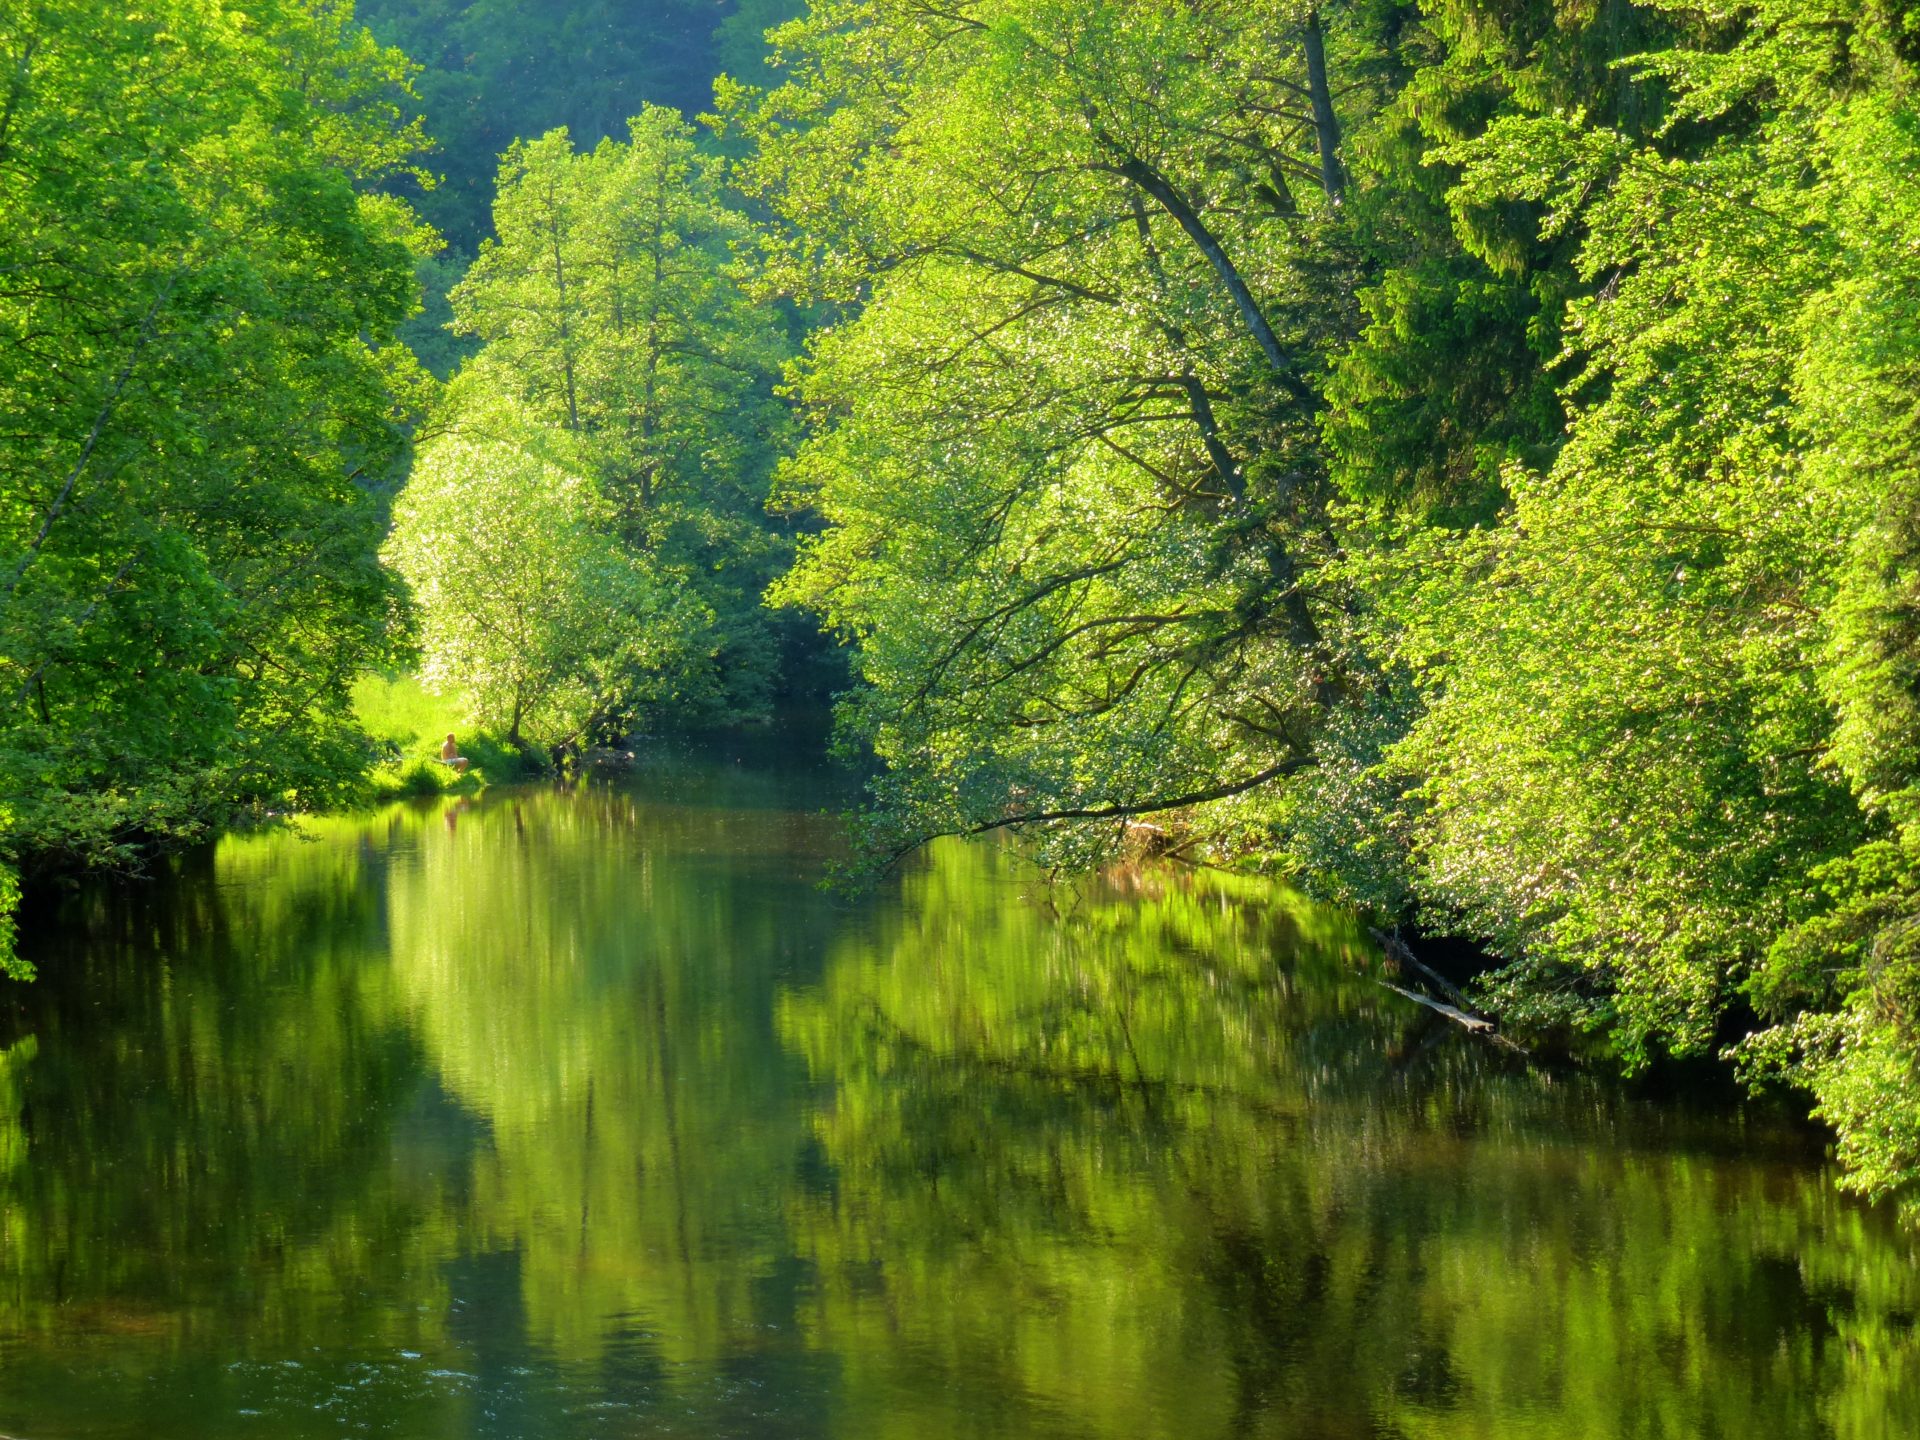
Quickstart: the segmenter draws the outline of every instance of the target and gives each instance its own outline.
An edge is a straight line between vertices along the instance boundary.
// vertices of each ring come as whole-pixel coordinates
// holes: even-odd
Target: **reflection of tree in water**
[[[811,888],[826,834],[731,773],[649,782],[650,802],[603,790],[484,796],[450,831],[434,806],[315,826],[319,841],[228,841],[211,871],[143,898],[74,909],[69,939],[45,951],[32,1024],[0,1058],[0,1308],[15,1339],[0,1386],[9,1416],[42,1390],[47,1433],[108,1433],[132,1411],[124,1388],[76,1385],[75,1375],[152,1374],[136,1408],[150,1434],[201,1435],[209,1405],[232,1415],[267,1383],[225,1363],[326,1349],[308,1372],[274,1371],[275,1434],[339,1434],[321,1403],[349,1391],[394,1434],[473,1434],[476,1404],[532,1433],[566,1434],[568,1389],[533,1396],[525,1367],[543,1355],[637,1424],[676,1417],[717,1433],[954,1436],[1887,1435],[1916,1410],[1913,1255],[1768,1132],[1506,1063],[1366,980],[1354,934],[1335,919],[1246,880],[1145,871],[1073,894],[1025,897],[1004,851],[943,846],[870,906],[849,910]],[[424,1349],[482,1377],[465,1397],[354,1360]]]
[[[822,847],[821,822],[782,813],[736,817],[705,802],[743,782],[664,784],[688,803],[645,806],[609,791],[488,796],[448,828],[439,804],[310,825],[314,844],[281,835],[223,842],[209,870],[144,901],[97,897],[58,951],[46,951],[34,1032],[0,1056],[0,1279],[13,1294],[8,1330],[43,1327],[50,1413],[62,1424],[120,1424],[131,1411],[124,1391],[75,1397],[73,1344],[95,1334],[102,1364],[182,1377],[178,1392],[160,1384],[146,1412],[154,1433],[200,1434],[193,1407],[237,1410],[260,1397],[208,1356],[326,1356],[272,1381],[280,1433],[337,1433],[325,1402],[362,1353],[389,1364],[420,1350],[513,1380],[532,1353],[602,1365],[638,1404],[670,1371],[750,1350],[782,1305],[779,1187],[807,1136],[794,1103],[779,1094],[796,1069],[770,1033],[775,974],[803,977],[818,963],[820,901],[807,885]],[[382,1373],[398,1392],[367,1391],[397,1434],[469,1433],[460,1396]],[[18,1399],[30,1371],[16,1348],[0,1395]]]
[[[316,1335],[344,1336],[388,1353],[430,1342],[445,1304],[437,1263],[449,1250],[442,1178],[389,1165],[391,1128],[423,1086],[419,1052],[404,1022],[386,960],[380,890],[364,882],[385,856],[328,825],[322,844],[271,837],[223,842],[216,859],[189,857],[180,876],[126,892],[88,891],[66,907],[38,954],[43,969],[25,1013],[32,1030],[0,1059],[0,1184],[6,1224],[0,1250],[0,1325],[15,1342],[6,1371],[9,1409],[44,1379],[74,1433],[116,1433],[130,1425],[183,1434],[246,1383],[240,1373],[208,1364],[189,1387],[130,1389],[127,1378],[185,1364],[211,1349],[236,1358],[304,1350]],[[385,1396],[396,1415],[427,1425],[434,1406],[424,1397]],[[99,1372],[99,1386],[45,1378]]]
[[[1430,1019],[1352,973],[1353,936],[1264,889],[1222,877],[1144,878],[1122,893],[1083,895],[1059,923],[1019,899],[988,851],[937,849],[886,933],[836,949],[823,987],[784,998],[780,1032],[835,1094],[815,1126],[835,1184],[789,1197],[796,1246],[818,1269],[808,1334],[844,1357],[849,1404],[887,1417],[884,1434],[1005,1432],[1113,1435],[1545,1435],[1874,1433],[1891,1415],[1920,1413],[1920,1381],[1886,1365],[1890,1354],[1920,1360],[1904,1317],[1920,1295],[1906,1251],[1802,1164],[1701,1153],[1676,1123],[1592,1084],[1536,1075],[1428,1028]]]
[[[541,792],[479,807],[392,882],[394,968],[423,1043],[452,1094],[489,1125],[492,1145],[475,1160],[470,1208],[476,1245],[519,1251],[531,1337],[570,1360],[596,1360],[615,1333],[646,1333],[668,1365],[710,1361],[753,1336],[762,1318],[756,1283],[782,1252],[778,1196],[805,1130],[788,1092],[794,1072],[769,1030],[776,957],[805,963],[821,946],[805,918],[823,905],[780,905],[782,883],[808,898],[800,863],[819,845],[818,822],[705,808],[642,805],[622,791]]]

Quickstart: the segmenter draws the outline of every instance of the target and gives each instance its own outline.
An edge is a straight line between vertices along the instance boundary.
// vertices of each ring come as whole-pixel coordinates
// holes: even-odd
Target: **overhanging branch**
[[[967,828],[941,831],[926,835],[892,852],[882,869],[889,868],[911,853],[938,838],[969,838],[999,830],[1067,820],[1100,820],[1163,813],[1236,796],[1315,765],[1312,756],[1296,755],[1247,777],[1183,795],[1100,806],[1068,808],[1011,815]]]

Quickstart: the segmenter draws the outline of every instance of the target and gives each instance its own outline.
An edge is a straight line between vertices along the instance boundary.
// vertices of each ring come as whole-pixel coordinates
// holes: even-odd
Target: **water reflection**
[[[459,811],[432,805],[238,841],[143,894],[85,894],[35,943],[44,981],[20,994],[0,1065],[0,1431],[23,1436],[1231,1436],[1887,1436],[1920,1427],[1920,1279],[1913,1247],[1876,1215],[1835,1197],[1802,1136],[1761,1116],[1653,1102],[1501,1061],[1362,977],[1358,940],[1338,918],[1232,878],[1143,872],[1049,896],[1001,849],[948,845],[859,905],[816,888],[836,838],[806,777],[689,760],[620,788],[492,794]]]

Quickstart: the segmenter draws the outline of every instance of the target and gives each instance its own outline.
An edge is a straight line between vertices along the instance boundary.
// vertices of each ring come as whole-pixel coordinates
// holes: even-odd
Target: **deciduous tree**
[[[132,10],[97,0],[13,0],[0,8],[0,487],[0,811],[10,812],[0,854],[29,861],[121,861],[142,838],[192,836],[251,805],[312,804],[340,794],[362,763],[346,700],[354,674],[395,654],[399,592],[376,562],[389,483],[422,391],[420,372],[391,338],[415,302],[414,260],[432,246],[405,206],[370,189],[407,167],[424,141],[407,108],[408,64],[355,27],[349,5],[277,0],[238,11],[202,0],[164,0]]]

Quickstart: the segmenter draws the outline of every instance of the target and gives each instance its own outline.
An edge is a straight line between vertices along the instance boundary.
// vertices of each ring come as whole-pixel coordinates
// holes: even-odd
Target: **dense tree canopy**
[[[731,252],[744,227],[719,201],[685,122],[671,111],[650,107],[632,122],[629,142],[603,141],[589,154],[576,153],[564,129],[512,147],[501,168],[496,231],[452,296],[456,328],[482,342],[449,389],[436,420],[451,444],[431,443],[411,486],[398,554],[422,601],[429,667],[457,680],[475,652],[453,639],[452,617],[503,601],[497,578],[514,572],[521,539],[495,539],[488,560],[450,560],[460,532],[530,538],[545,523],[518,502],[522,491],[537,509],[544,490],[579,524],[592,528],[649,597],[635,609],[616,599],[602,621],[567,623],[568,640],[539,639],[564,669],[566,651],[602,674],[591,701],[536,731],[545,740],[622,733],[641,718],[764,714],[775,686],[778,647],[758,595],[783,562],[782,547],[764,512],[767,484],[787,418],[772,389],[786,350],[779,318],[746,298]],[[490,626],[499,643],[522,655],[543,620],[528,614],[529,637]],[[488,720],[524,719],[516,705],[481,704]],[[544,454],[549,480],[534,479],[520,454]],[[635,648],[651,658],[639,667],[613,658]],[[429,589],[417,584],[430,568],[440,579]],[[614,622],[626,606],[631,626]]]
[[[362,0],[361,18],[383,42],[397,46],[425,68],[418,87],[430,134],[437,142],[431,166],[442,182],[418,197],[423,211],[462,254],[471,255],[490,231],[495,170],[513,141],[563,126],[584,146],[625,135],[628,119],[653,104],[696,115],[710,104],[713,75],[758,73],[764,29],[803,8],[803,0],[543,0],[538,5],[506,0]]]
[[[419,395],[419,369],[391,337],[415,301],[414,262],[428,241],[405,206],[368,188],[403,171],[424,139],[400,101],[407,65],[353,24],[347,7],[313,0],[272,0],[239,13],[205,0],[164,0],[132,11],[95,0],[9,0],[0,11],[0,586],[0,859],[113,861],[143,838],[194,835],[249,805],[323,802],[357,774],[361,755],[346,703],[352,677],[395,654],[400,587],[376,562],[389,487]]]
[[[777,213],[773,278],[843,308],[800,370],[811,427],[785,488],[831,523],[781,588],[857,643],[861,680],[844,714],[889,765],[872,818],[883,855],[931,834],[1021,823],[1064,852],[1111,842],[1124,816],[1175,810],[1191,847],[1273,861],[1381,914],[1475,935],[1506,963],[1482,993],[1513,1020],[1597,1029],[1628,1062],[1722,1044],[1737,1005],[1781,1022],[1740,1053],[1812,1086],[1866,1189],[1900,1189],[1920,1173],[1920,1128],[1893,1096],[1918,1073],[1909,960],[1916,910],[1912,235],[1919,19],[1904,5],[1775,0],[1735,10],[1684,5],[1081,4],[835,0],[775,36],[787,81],[722,96],[729,123],[758,143],[742,181]]]
[[[338,803],[356,787],[372,753],[348,702],[357,675],[406,664],[423,638],[428,666],[490,721],[546,739],[619,731],[641,718],[761,714],[773,692],[783,625],[757,606],[784,550],[762,506],[785,415],[771,388],[785,354],[781,314],[747,302],[733,272],[743,232],[684,121],[629,92],[663,87],[697,105],[715,64],[756,64],[761,27],[782,5],[667,6],[685,46],[661,45],[660,7],[568,6],[558,16],[506,6],[372,7],[379,30],[437,37],[426,72],[372,38],[348,5],[289,0],[237,14],[193,0],[127,13],[94,0],[0,9],[0,273],[7,274],[0,481],[6,587],[0,606],[0,679],[12,695],[0,724],[0,913],[13,910],[14,864],[133,863],[147,847],[191,839],[244,813]],[[513,133],[576,117],[592,138],[635,122],[630,137],[577,157],[562,133],[510,149],[499,238],[449,302],[464,265],[397,195],[420,198],[470,246],[480,237],[416,163],[432,143],[418,119],[467,81],[478,140],[456,126],[438,160],[492,174]],[[423,276],[436,313],[481,348],[444,401],[398,334],[443,374],[461,359],[446,337],[414,324]],[[428,412],[430,441],[383,568],[389,501]],[[644,41],[653,78],[636,78],[622,59]],[[503,649],[504,606],[524,633]]]
[[[1351,309],[1353,255],[1335,223],[1345,178],[1327,118],[1322,144],[1313,119],[1329,92],[1319,20],[1283,5],[1011,5],[951,12],[877,3],[821,7],[779,37],[793,80],[763,96],[726,95],[727,114],[761,143],[743,181],[792,222],[773,272],[803,294],[857,306],[858,319],[818,335],[802,373],[817,432],[789,471],[788,494],[817,504],[832,526],[784,586],[785,597],[816,605],[859,647],[867,683],[851,703],[892,772],[887,785],[908,824],[963,830],[1006,814],[1159,803],[1184,794],[1243,788],[1308,762],[1316,698],[1338,687],[1324,607],[1303,582],[1330,554],[1311,376]]]
[[[635,560],[606,530],[602,504],[587,481],[526,448],[540,438],[508,423],[481,442],[449,437],[424,453],[396,510],[389,562],[407,579],[423,616],[423,679],[443,692],[470,695],[478,719],[519,745],[528,733],[562,741],[577,738],[648,682],[686,629]]]
[[[371,0],[375,32],[412,50],[446,185],[417,172],[412,68],[333,3],[277,0],[241,15],[195,0],[125,14],[91,0],[0,7],[0,578],[0,903],[18,862],[118,858],[253,809],[333,801],[366,759],[344,698],[355,673],[407,659],[415,619],[428,675],[464,690],[487,723],[547,740],[616,735],[643,721],[764,715],[779,683],[772,599],[823,619],[856,656],[842,734],[881,760],[867,836],[881,860],[940,835],[1017,826],[1062,861],[1099,862],[1148,814],[1182,853],[1285,872],[1382,920],[1472,937],[1497,963],[1476,997],[1512,1024],[1591,1032],[1629,1066],[1710,1051],[1810,1090],[1862,1189],[1920,1200],[1920,490],[1920,259],[1920,11],[1908,0],[1506,0],[840,0],[515,6],[475,0]],[[396,336],[432,266],[419,355],[453,380],[439,396]],[[719,69],[714,141],[654,98],[696,109]],[[420,458],[388,539],[388,499],[423,415]],[[414,197],[457,241],[444,258],[397,195]]]

